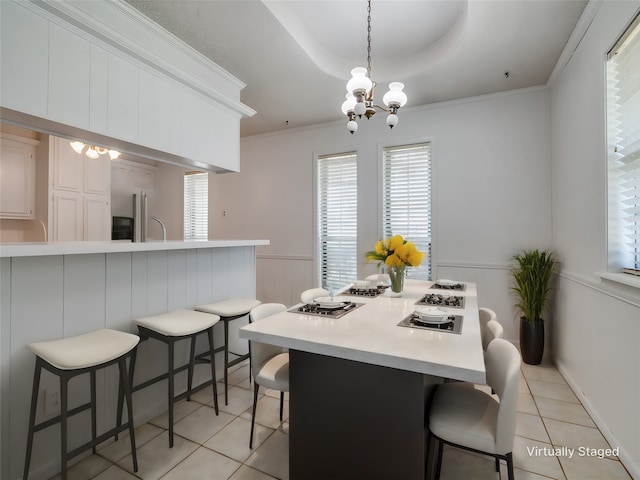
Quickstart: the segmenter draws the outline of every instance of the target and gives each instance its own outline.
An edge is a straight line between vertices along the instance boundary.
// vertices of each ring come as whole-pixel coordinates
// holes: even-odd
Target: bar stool
[[[195,348],[197,335],[207,334],[210,350],[214,347],[213,334],[213,326],[219,322],[219,316],[206,314],[190,310],[177,309],[163,314],[135,319],[142,340],[153,338],[166,344],[168,348],[168,373],[157,376],[131,388],[135,392],[164,379],[168,379],[169,447],[173,448],[174,403],[184,398],[190,399],[190,395],[210,385],[213,385],[213,396],[216,415],[219,415],[215,369],[215,361],[211,361],[211,380],[202,383],[195,387],[192,386],[193,374],[195,362]],[[176,342],[184,339],[190,339],[190,358],[188,363],[176,368],[174,364],[174,347]],[[188,369],[188,383],[187,390],[175,396],[175,374],[185,370]],[[135,365],[135,355],[132,360],[131,374],[133,379],[133,369]]]
[[[220,320],[224,322],[224,345],[198,356],[198,360],[203,361],[207,361],[204,357],[210,356],[212,360],[216,352],[224,351],[224,373],[225,395],[225,405],[228,405],[228,368],[250,358],[250,352],[246,354],[240,355],[235,359],[231,361],[228,360],[229,352],[228,348],[229,342],[229,322],[246,316],[255,307],[262,303],[258,300],[254,299],[236,298],[230,298],[225,300],[209,304],[195,306],[195,310],[219,316]]]
[[[27,348],[33,352],[36,356],[26,454],[23,479],[28,479],[34,433],[60,422],[61,426],[61,478],[65,480],[67,476],[67,461],[92,446],[95,455],[97,445],[124,430],[129,429],[134,472],[138,472],[131,398],[131,386],[126,368],[126,358],[133,355],[139,342],[139,337],[133,334],[107,329],[102,329],[90,333],[56,340],[28,344]],[[122,395],[126,398],[128,419],[126,423],[121,424],[121,414],[117,418],[117,426],[98,436],[96,422],[96,371],[107,367],[116,363],[119,369],[119,401]],[[60,415],[35,425],[35,420],[41,374],[44,369],[59,377],[60,387]],[[92,440],[67,453],[68,418],[88,409],[91,409],[91,418]],[[68,383],[70,379],[85,373],[90,373],[90,401],[68,411]]]

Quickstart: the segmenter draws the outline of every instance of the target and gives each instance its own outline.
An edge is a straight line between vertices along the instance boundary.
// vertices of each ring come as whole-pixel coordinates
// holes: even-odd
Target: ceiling
[[[242,101],[258,113],[241,121],[241,135],[246,136],[342,119],[346,120],[340,109],[352,67],[367,66],[367,3],[363,0],[285,1],[259,0],[125,0],[131,5],[206,56],[246,84],[241,94]],[[586,5],[586,0],[373,0],[371,7],[371,77],[377,84],[375,99],[379,105],[390,81],[403,81],[408,99],[406,108],[454,99],[545,84]],[[402,108],[398,114],[402,123]]]

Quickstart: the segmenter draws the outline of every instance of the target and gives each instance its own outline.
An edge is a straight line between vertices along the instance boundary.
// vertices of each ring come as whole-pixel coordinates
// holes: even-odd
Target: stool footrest
[[[241,355],[239,357],[235,359],[228,362],[227,366],[230,367],[235,365],[244,361],[250,357],[249,353]],[[231,352],[233,355],[240,355]]]
[[[213,380],[208,380],[204,382],[203,383],[191,388],[191,390],[188,390],[179,394],[174,397],[176,402],[177,401],[186,398],[199,391],[213,384]]]
[[[95,438],[97,439],[89,441],[88,442],[78,447],[71,451],[66,454],[67,459],[70,459],[85,451],[90,447],[93,447],[124,431],[128,430],[129,428],[128,422],[103,433]]]
[[[169,378],[169,373],[164,373],[152,378],[132,387],[132,393],[136,392],[160,381]],[[173,373],[178,373],[188,369],[189,365],[185,363],[185,365],[175,368]]]
[[[33,432],[35,433],[57,423],[61,422],[61,414],[56,416],[38,424],[33,427]],[[77,407],[67,412],[67,419],[75,415],[91,408],[91,403],[89,402]]]

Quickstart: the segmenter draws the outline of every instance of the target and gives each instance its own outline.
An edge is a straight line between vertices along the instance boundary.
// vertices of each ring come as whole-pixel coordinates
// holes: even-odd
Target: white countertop
[[[290,312],[283,312],[240,328],[240,337],[297,350],[437,376],[485,384],[485,370],[480,331],[476,287],[474,283],[466,283],[465,292],[457,292],[429,289],[433,282],[406,280],[403,296],[399,298],[392,298],[386,293],[375,298],[345,297],[364,305],[336,319],[308,315]],[[403,327],[396,325],[416,309],[415,302],[428,292],[466,296],[464,309],[454,308],[444,308],[452,314],[463,315],[462,334],[416,328]]]
[[[0,244],[0,257],[15,257],[84,254],[130,252],[174,250],[208,248],[235,247],[265,245],[269,245],[269,240],[218,240],[196,241],[166,241],[132,242],[124,240],[117,241],[96,241],[33,243],[6,243]]]

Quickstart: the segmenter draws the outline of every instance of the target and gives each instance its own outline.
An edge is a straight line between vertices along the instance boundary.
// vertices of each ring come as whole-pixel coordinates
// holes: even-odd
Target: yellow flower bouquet
[[[383,240],[379,240],[372,251],[369,251],[365,254],[367,262],[372,261],[378,261],[378,265],[384,263],[387,268],[391,283],[391,290],[393,294],[400,295],[402,292],[406,267],[411,266],[416,267],[420,265],[424,257],[424,253],[418,251],[414,243],[406,240],[400,235],[395,235],[389,239]]]

